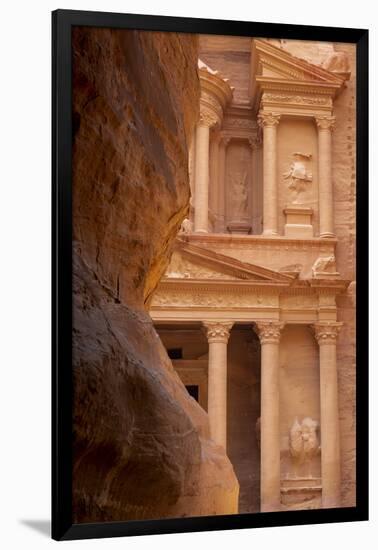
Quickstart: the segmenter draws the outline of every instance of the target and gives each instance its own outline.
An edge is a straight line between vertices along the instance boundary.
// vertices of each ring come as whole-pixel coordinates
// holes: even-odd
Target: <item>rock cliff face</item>
[[[189,190],[187,167],[188,148],[199,103],[199,85],[196,70],[198,56],[196,38],[191,35],[98,29],[76,28],[73,33],[73,123],[74,141],[73,186],[74,272],[73,280],[74,448],[73,506],[75,522],[108,521],[237,513],[238,484],[231,465],[223,450],[210,440],[206,414],[187,393],[174,370],[146,312],[146,306],[169,261],[172,243],[188,210]]]

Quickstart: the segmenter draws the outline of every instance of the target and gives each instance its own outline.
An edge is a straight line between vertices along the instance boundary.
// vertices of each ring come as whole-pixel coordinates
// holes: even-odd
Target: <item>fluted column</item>
[[[260,126],[263,130],[263,234],[268,235],[278,235],[278,194],[277,171],[277,127],[281,116],[273,113],[259,113],[258,120]]]
[[[319,345],[320,389],[321,431],[321,463],[322,485],[322,508],[340,507],[340,484],[341,480],[340,461],[340,444],[338,398],[337,363],[337,339],[342,323],[334,322],[318,322],[313,325],[314,334]]]
[[[223,446],[226,450],[227,442],[227,345],[233,322],[203,322],[209,346],[208,375],[208,411],[211,437],[217,444]]]
[[[279,344],[281,334],[284,324],[276,321],[256,322],[256,329],[261,345],[261,441],[260,445],[261,459],[260,495],[261,503],[261,511],[278,511],[280,507],[280,427],[279,404]]]
[[[320,237],[334,237],[333,204],[332,169],[332,131],[336,118],[332,116],[316,117],[316,122],[318,130],[318,154],[319,202],[319,215]]]

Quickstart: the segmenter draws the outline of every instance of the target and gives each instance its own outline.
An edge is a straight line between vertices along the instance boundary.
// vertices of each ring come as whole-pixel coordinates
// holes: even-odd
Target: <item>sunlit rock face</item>
[[[189,208],[188,147],[198,114],[200,89],[196,70],[198,54],[196,36],[189,35],[83,28],[73,30],[73,231],[74,235],[73,316],[74,411],[73,494],[74,522],[86,522],[237,513],[238,484],[232,467],[223,449],[210,441],[207,415],[187,393],[173,367],[145,309],[170,259],[172,243]]]

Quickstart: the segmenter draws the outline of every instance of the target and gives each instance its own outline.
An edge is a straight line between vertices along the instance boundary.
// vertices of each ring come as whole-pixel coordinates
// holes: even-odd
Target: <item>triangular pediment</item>
[[[309,81],[316,82],[342,85],[344,81],[342,77],[331,72],[324,68],[299,58],[280,48],[262,40],[253,39],[253,50],[252,54],[256,65],[256,76],[269,76],[272,78],[285,78],[289,80]]]
[[[280,48],[260,39],[254,39],[252,42],[251,65],[251,83],[250,92],[254,103],[264,89],[275,84],[280,86],[284,89],[294,84],[297,86],[297,90],[304,89],[310,89],[315,92],[317,87],[322,94],[326,93],[333,97],[343,88],[345,80],[340,74],[336,74],[324,68],[299,58]]]
[[[281,273],[264,267],[241,261],[231,257],[197,245],[190,244],[178,238],[171,260],[170,264],[163,279],[177,279],[212,280],[256,281],[262,283],[289,283],[293,281],[295,277],[291,275]]]

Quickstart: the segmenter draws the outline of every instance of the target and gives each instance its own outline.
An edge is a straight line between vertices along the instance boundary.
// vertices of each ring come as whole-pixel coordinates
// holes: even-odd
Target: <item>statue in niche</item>
[[[178,234],[181,235],[188,234],[192,232],[192,223],[189,218],[185,218],[182,223],[179,230]]]
[[[231,191],[232,195],[231,199],[232,203],[232,212],[234,220],[243,220],[247,216],[248,202],[247,175],[247,171],[242,172],[238,171],[231,174]]]
[[[311,154],[296,152],[293,155],[293,161],[290,166],[289,171],[283,174],[284,178],[290,181],[288,187],[294,194],[294,198],[293,203],[298,204],[299,202],[300,194],[306,191],[309,183],[312,181],[312,173],[308,171],[307,166],[307,162],[312,158]]]
[[[289,443],[290,455],[297,465],[307,462],[310,466],[311,459],[319,453],[320,449],[319,441],[317,433],[319,426],[318,422],[309,417],[305,417],[300,424],[297,417],[296,417],[289,433]]]

